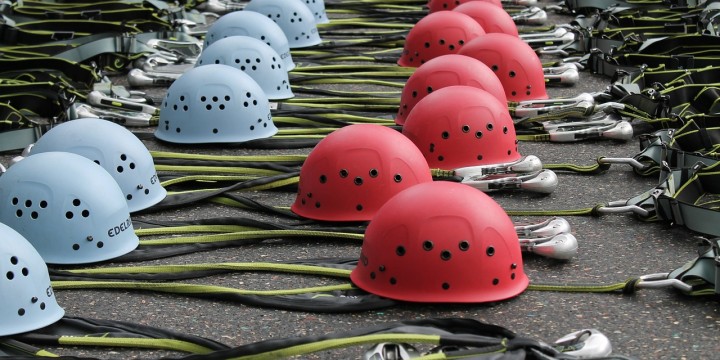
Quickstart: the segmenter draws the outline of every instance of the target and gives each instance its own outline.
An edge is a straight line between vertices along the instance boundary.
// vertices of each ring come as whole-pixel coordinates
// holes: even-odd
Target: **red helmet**
[[[459,53],[478,59],[491,68],[496,74],[502,83],[509,100],[515,101],[547,99],[544,74],[542,64],[534,50],[525,42],[518,37],[502,33],[489,33],[483,36],[475,38],[464,46]]]
[[[426,16],[419,20],[409,32],[405,40],[403,52],[397,63],[404,67],[417,67],[433,58],[443,55],[456,53],[469,41],[485,33],[479,23],[467,15],[458,12],[448,11],[440,11]]]
[[[439,181],[416,185],[398,194],[387,202],[374,216],[367,227],[358,264],[351,274],[351,281],[361,289],[376,295],[392,299],[415,302],[474,303],[498,301],[516,296],[527,288],[529,281],[523,270],[522,256],[518,238],[513,223],[501,207],[487,195],[469,186],[457,183]]]
[[[331,133],[317,144],[307,157],[301,169],[297,197],[290,209],[297,214],[306,218],[328,221],[368,221],[383,204],[391,197],[402,190],[419,183],[432,181],[430,169],[424,157],[411,141],[397,131],[381,125],[365,124],[358,124],[341,128]]]
[[[488,66],[476,59],[466,56],[454,54],[440,56],[429,61],[417,68],[409,78],[402,91],[400,105],[395,121],[397,125],[403,125],[408,115],[417,103],[431,92],[451,85],[465,85],[477,87],[487,91],[497,98],[500,102],[507,105],[507,98],[500,81]]]
[[[450,169],[472,166],[504,163],[518,160],[521,156],[517,149],[517,140],[513,122],[505,104],[501,103],[489,93],[476,87],[457,85],[434,91],[418,103],[407,118],[402,132],[421,150],[431,167]]]
[[[488,3],[501,9],[502,9],[502,4],[500,0],[429,0],[427,4],[429,9],[429,13],[445,10],[452,10],[458,6],[465,3],[470,2],[479,2]]]
[[[501,7],[496,6],[488,2],[480,1],[469,1],[458,6],[452,11],[460,12],[470,16],[478,22],[487,33],[503,33],[519,37],[517,26],[511,16]]]

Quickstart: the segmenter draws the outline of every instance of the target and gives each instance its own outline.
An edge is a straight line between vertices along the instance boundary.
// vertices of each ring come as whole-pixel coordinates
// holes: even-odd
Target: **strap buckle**
[[[51,35],[51,39],[54,41],[58,41],[71,40],[73,39],[75,35],[75,31],[56,31]]]

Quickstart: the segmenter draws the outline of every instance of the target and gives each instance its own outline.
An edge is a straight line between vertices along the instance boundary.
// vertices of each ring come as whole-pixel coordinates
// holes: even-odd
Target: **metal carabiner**
[[[637,288],[655,288],[672,287],[682,291],[688,293],[692,291],[692,286],[681,281],[682,280],[668,278],[669,273],[656,273],[640,276],[640,281],[636,285]]]
[[[556,174],[550,170],[545,169],[537,172],[517,174],[511,173],[484,175],[486,176],[476,176],[462,179],[461,183],[466,184],[482,191],[486,192],[502,190],[521,189],[528,191],[548,194],[553,192],[556,188],[558,183],[558,179]]]
[[[532,238],[541,238],[550,237],[558,234],[571,232],[571,227],[568,221],[560,217],[552,217],[540,223],[525,225],[516,225],[515,230],[519,237]]]
[[[610,340],[602,333],[595,329],[585,329],[565,335],[554,342],[555,347],[564,354],[574,355],[579,358],[599,358],[609,356],[612,352],[612,346]]]
[[[536,172],[542,170],[542,162],[537,156],[531,155],[526,155],[514,162],[497,164],[473,166],[454,169],[454,174],[463,177],[472,177],[483,176],[492,174],[513,173],[527,173]]]
[[[416,348],[409,344],[405,343],[380,343],[375,345],[370,349],[366,351],[363,357],[364,360],[405,360],[420,357],[421,353]]]
[[[629,213],[633,213],[639,216],[643,217],[647,217],[651,214],[649,211],[639,206],[635,205],[627,205],[626,201],[621,200],[617,201],[610,202],[605,206],[601,206],[596,209],[600,214],[612,214]]]
[[[528,239],[518,239],[522,250],[546,257],[561,260],[568,260],[572,258],[577,254],[578,248],[578,243],[576,237],[569,233],[561,233],[549,237]]]

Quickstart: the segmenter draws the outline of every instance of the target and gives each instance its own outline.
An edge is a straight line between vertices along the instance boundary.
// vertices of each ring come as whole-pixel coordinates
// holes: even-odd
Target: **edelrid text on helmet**
[[[285,34],[289,42],[290,48],[304,48],[319,44],[321,40],[316,24],[314,15],[302,0],[251,0],[245,7],[245,11],[253,11],[264,15],[278,24]]]
[[[411,302],[476,303],[498,301],[514,297],[525,290],[529,282],[524,272],[520,245],[513,223],[501,207],[484,193],[462,184],[440,181],[419,184],[402,191],[385,203],[377,212],[367,227],[358,263],[351,275],[352,282],[365,291],[382,297]]]
[[[235,11],[224,15],[214,22],[208,29],[204,39],[204,48],[221,39],[236,35],[253,37],[264,42],[275,50],[280,56],[284,63],[286,71],[294,69],[295,65],[291,56],[289,43],[282,28],[276,23],[267,17],[259,13],[251,11]]]
[[[130,211],[133,212],[148,208],[164,199],[167,193],[160,183],[156,172],[151,154],[139,139],[124,127],[106,120],[89,118],[66,122],[54,127],[42,136],[30,150],[30,155],[53,151],[71,152],[85,157],[100,165],[115,179],[122,190]]]
[[[50,280],[47,267],[42,258],[32,246],[21,234],[4,224],[0,223],[0,275],[0,306],[0,336],[12,335],[31,331],[42,328],[56,322],[64,315],[64,311],[57,303]]]
[[[206,143],[235,143],[270,137],[276,133],[277,129],[273,123],[267,97],[260,87],[249,75],[238,69],[227,65],[211,64],[190,69],[177,79],[169,88],[161,106],[159,124],[155,132],[157,138],[167,142],[187,144]]]
[[[397,63],[401,66],[408,67],[417,67],[434,58],[442,55],[458,53],[467,42],[485,33],[481,26],[469,16],[461,13],[450,11],[440,11],[425,16],[413,26],[406,38],[402,54]]]
[[[521,158],[517,148],[517,140],[513,122],[505,104],[500,103],[494,96],[479,88],[461,85],[456,85],[443,88],[433,92],[418,102],[413,110],[407,118],[402,131],[421,151],[432,168],[452,169],[471,166],[511,162]]]
[[[394,122],[399,125],[403,125],[408,115],[417,103],[432,92],[448,86],[457,85],[465,85],[477,87],[487,91],[497,98],[502,104],[507,104],[507,98],[501,83],[490,68],[480,61],[467,56],[452,54],[447,54],[433,59],[418,67],[408,79],[402,91],[399,109]]]
[[[461,12],[471,17],[479,23],[487,33],[503,33],[515,36],[519,36],[517,26],[512,18],[503,8],[484,1],[469,1],[458,6],[452,11]]]
[[[481,37],[478,37],[469,42],[460,50],[459,54],[469,56],[481,61],[493,70],[502,83],[508,100],[513,101],[535,100],[548,98],[545,85],[545,79],[542,64],[534,50],[525,42],[518,37],[502,33],[489,33]]]
[[[0,178],[0,221],[13,228],[30,242],[47,263],[58,264],[81,264],[108,260],[125,254],[135,249],[139,241],[133,230],[127,203],[120,187],[107,171],[89,159],[73,153],[63,152],[43,152],[28,157],[10,167]]]
[[[291,90],[287,71],[282,60],[275,50],[260,40],[246,36],[231,36],[217,41],[203,50],[196,62],[196,66],[200,66],[212,64],[224,64],[240,69],[254,79],[263,90],[268,98],[273,100],[290,98],[294,96]]]
[[[344,127],[334,131],[316,145],[302,165],[296,199],[291,208],[293,212],[310,219],[330,221],[368,221],[390,197],[415,184],[432,181],[430,170],[420,151],[406,138],[397,131],[380,125],[360,124]]]

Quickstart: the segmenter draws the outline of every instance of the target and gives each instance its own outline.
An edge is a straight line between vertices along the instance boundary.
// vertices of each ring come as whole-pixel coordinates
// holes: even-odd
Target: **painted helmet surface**
[[[121,188],[131,213],[148,208],[164,199],[167,193],[160,183],[154,165],[152,156],[146,147],[137,137],[124,127],[106,120],[93,118],[84,118],[66,122],[54,127],[42,136],[30,150],[30,155],[47,152],[58,151],[74,153],[85,157],[102,166],[116,181]]]
[[[412,142],[395,130],[380,125],[366,124],[358,124],[341,128],[331,133],[317,144],[308,156],[301,169],[297,197],[290,210],[301,216],[312,219],[330,221],[367,221],[390,197],[415,184],[432,181],[430,170],[426,161]]]
[[[83,264],[113,259],[134,250],[140,242],[134,232],[125,197],[117,183],[105,169],[83,156],[66,152],[46,152],[32,155],[13,165],[0,177],[0,221],[14,229],[28,240],[48,264]]]
[[[417,67],[434,58],[442,55],[458,53],[467,42],[486,33],[483,29],[473,18],[461,13],[452,11],[441,11],[427,15],[418,21],[410,30],[406,38],[402,54],[397,63],[404,67]]]
[[[394,196],[377,212],[367,227],[358,264],[351,274],[351,281],[363,290],[376,295],[392,299],[412,302],[455,303],[477,303],[499,301],[516,296],[527,288],[529,281],[524,272],[520,245],[513,223],[501,207],[486,194],[466,185],[450,182],[438,181],[416,185]]]
[[[518,37],[502,33],[489,33],[484,36],[475,38],[464,46],[459,53],[480,60],[493,70],[502,83],[508,99],[512,101],[517,101],[547,99],[548,95],[546,91],[544,73],[541,61],[533,49],[525,42]]]
[[[487,2],[481,1],[470,1],[456,7],[453,11],[460,12],[470,16],[480,24],[487,33],[503,33],[515,36],[519,36],[517,26],[512,18],[503,8]]]
[[[400,104],[395,121],[397,125],[403,125],[408,115],[417,103],[432,92],[448,86],[459,85],[473,86],[485,90],[493,95],[503,104],[507,104],[507,98],[500,81],[490,68],[479,60],[466,56],[454,54],[440,56],[429,61],[417,68],[408,79],[402,91]]]
[[[270,137],[277,132],[270,111],[268,98],[260,87],[249,75],[238,69],[227,65],[213,64],[191,68],[170,85],[161,107],[159,123],[154,136],[163,141],[186,144],[209,143],[229,143],[242,142]]]
[[[458,85],[447,87],[433,92],[418,103],[408,117],[402,131],[421,151],[432,168],[453,169],[471,166],[505,163],[515,161],[521,157],[517,149],[517,140],[513,122],[505,104],[500,103],[496,98],[487,92],[475,87]]]
[[[316,24],[315,16],[302,0],[252,0],[245,6],[244,11],[253,11],[266,16],[277,23],[283,31],[289,42],[290,48],[304,48],[319,44],[321,40]]]
[[[303,0],[307,7],[310,9],[314,16],[316,24],[325,24],[330,22],[330,19],[327,17],[324,0]]]
[[[287,71],[282,60],[275,50],[262,41],[248,36],[232,36],[217,41],[203,50],[196,62],[195,67],[212,64],[222,64],[231,66],[241,70],[255,80],[265,93],[268,98],[272,100],[292,98],[294,95],[291,90]]]
[[[488,3],[494,6],[498,7],[502,9],[502,4],[500,0],[429,0],[427,4],[430,14],[438,11],[449,10],[453,10],[457,7],[463,4],[471,2],[481,2]]]
[[[210,25],[204,39],[204,48],[221,39],[233,36],[247,36],[255,38],[264,42],[275,50],[280,56],[284,63],[284,68],[288,71],[296,68],[291,55],[289,42],[284,32],[280,26],[266,16],[256,12],[250,11],[234,11],[224,15]]]
[[[47,267],[41,256],[23,236],[8,226],[0,223],[0,288],[0,336],[14,335],[39,329],[54,323],[64,316],[64,311],[58,304],[54,295]]]

